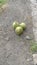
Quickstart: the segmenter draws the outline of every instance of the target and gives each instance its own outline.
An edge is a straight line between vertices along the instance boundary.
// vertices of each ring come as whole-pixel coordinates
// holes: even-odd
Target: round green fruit
[[[15,21],[15,23],[14,21],[12,25],[13,29],[16,29],[17,26],[19,26],[19,23]]]
[[[20,26],[24,29],[26,29],[26,24],[25,23],[21,23]]]
[[[19,26],[18,27],[17,26],[15,30],[16,34],[21,35],[23,32],[23,28]]]

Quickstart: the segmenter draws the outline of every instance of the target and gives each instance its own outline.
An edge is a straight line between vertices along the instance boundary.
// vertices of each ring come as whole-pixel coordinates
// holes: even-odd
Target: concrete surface
[[[37,54],[33,54],[33,56],[34,64],[37,65]]]
[[[30,44],[31,46],[30,40],[26,40],[26,38],[24,37],[29,36],[32,38],[33,41],[33,37],[32,24],[31,12],[30,5],[30,1],[28,0],[9,0],[8,5],[9,3],[9,7],[0,14],[0,65],[33,65],[32,53],[30,51]],[[15,20],[19,22],[19,23],[24,21],[26,23],[27,27],[26,31],[24,31],[24,32],[21,36],[17,36],[14,31],[12,27],[11,26],[12,24]],[[29,62],[28,60],[29,58]],[[31,60],[30,61],[30,59],[31,59]]]
[[[37,0],[29,0],[31,1],[31,5],[32,13],[32,20],[33,22],[32,21],[33,25],[33,30],[35,42],[37,42]],[[33,54],[33,57],[34,65],[37,65],[37,52]]]
[[[30,0],[31,2],[31,3],[32,15],[33,26],[34,38],[37,43],[37,0]]]

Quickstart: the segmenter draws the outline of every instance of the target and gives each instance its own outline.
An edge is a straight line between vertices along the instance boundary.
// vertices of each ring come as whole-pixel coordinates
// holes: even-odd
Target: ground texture
[[[29,1],[25,0],[11,0],[8,2],[8,6],[9,5],[7,9],[3,11],[2,12],[0,15],[0,65],[33,65],[32,54],[30,51],[30,44],[31,46],[30,40],[28,40],[27,41],[26,36],[30,36],[33,41],[33,37],[32,24],[32,19],[31,14],[30,1],[28,0]],[[19,22],[20,23],[21,22],[25,22],[27,26],[26,32],[25,30],[24,33],[20,36],[16,35],[12,27],[11,26],[12,24],[15,20]]]
[[[35,42],[37,43],[37,0],[29,0],[31,1],[31,5],[32,13],[32,20],[33,22],[32,21],[33,25],[33,30]],[[34,65],[36,65],[37,63],[37,53],[36,51],[33,55]]]

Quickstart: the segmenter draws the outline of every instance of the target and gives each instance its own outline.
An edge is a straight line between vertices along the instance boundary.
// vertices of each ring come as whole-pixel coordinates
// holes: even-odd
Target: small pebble
[[[30,61],[30,59],[27,59],[27,61]]]
[[[33,60],[35,65],[37,65],[37,54],[33,54]]]
[[[32,39],[28,36],[26,36],[27,41],[28,40],[30,40]]]
[[[28,62],[32,60],[31,58],[26,60],[28,61]]]

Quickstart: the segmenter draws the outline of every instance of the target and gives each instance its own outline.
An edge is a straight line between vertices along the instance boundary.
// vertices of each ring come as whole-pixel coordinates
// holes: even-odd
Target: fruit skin
[[[25,23],[21,23],[20,26],[24,29],[22,30],[26,29],[26,24]]]
[[[17,26],[15,30],[16,34],[21,35],[23,32],[23,28],[19,26],[18,27]]]
[[[20,25],[19,24],[16,20],[15,23],[14,21],[12,25],[13,29],[17,29],[15,28]]]

